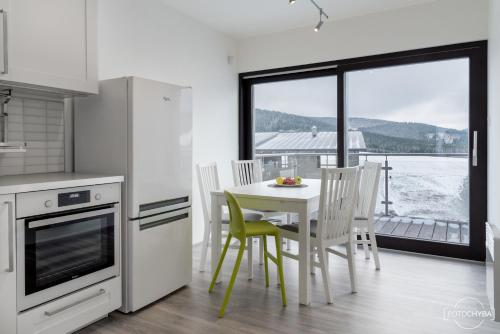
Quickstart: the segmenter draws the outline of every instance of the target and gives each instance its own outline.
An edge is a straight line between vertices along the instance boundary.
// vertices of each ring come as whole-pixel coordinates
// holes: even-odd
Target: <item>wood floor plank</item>
[[[447,238],[447,242],[458,243],[460,243],[461,242],[460,237],[460,224],[454,223],[448,223]]]
[[[408,217],[402,217],[401,220],[401,222],[407,223],[411,223],[413,220],[412,218]]]
[[[461,224],[461,243],[468,244],[469,242],[469,224]]]
[[[431,240],[434,232],[435,222],[436,221],[430,220],[424,220],[423,223],[423,225],[418,236],[419,239],[430,240]]]
[[[407,231],[411,224],[411,219],[405,218],[407,219],[402,219],[399,223],[397,227],[393,230],[392,235],[395,236],[405,236]]]
[[[386,222],[384,226],[380,231],[379,233],[382,234],[391,235],[395,228],[397,227],[401,220],[401,218],[397,217],[393,217]]]
[[[447,229],[448,225],[446,222],[436,221],[432,237],[432,240],[436,241],[440,241],[445,242],[447,238]]]
[[[405,236],[408,238],[417,238],[423,225],[423,220],[421,219],[414,219],[408,229]]]
[[[382,218],[378,218],[375,223],[374,226],[375,233],[379,233],[383,228],[385,224],[389,221],[389,218],[387,217],[380,217]]]

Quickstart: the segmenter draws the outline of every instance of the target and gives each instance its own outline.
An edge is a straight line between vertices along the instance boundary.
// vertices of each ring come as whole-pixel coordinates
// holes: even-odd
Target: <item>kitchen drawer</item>
[[[72,294],[21,313],[17,316],[18,334],[48,334],[71,333],[105,316],[109,313],[117,309],[121,306],[121,282],[120,277],[108,280]]]

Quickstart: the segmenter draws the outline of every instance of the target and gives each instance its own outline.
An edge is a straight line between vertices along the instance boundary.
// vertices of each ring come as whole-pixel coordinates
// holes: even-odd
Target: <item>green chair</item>
[[[270,259],[276,264],[278,268],[283,306],[286,306],[286,297],[280,241],[280,230],[272,224],[266,221],[245,221],[240,205],[234,196],[225,190],[225,195],[229,209],[230,219],[229,233],[227,237],[225,245],[209,288],[209,292],[213,291],[216,281],[231,241],[233,237],[240,241],[240,245],[236,261],[230,281],[226,291],[222,305],[219,312],[219,317],[223,317],[231,294],[233,285],[237,275],[245,249],[247,237],[255,237],[262,236],[264,243],[264,256],[266,287],[269,287],[268,259]],[[267,236],[274,236],[275,240],[277,253],[276,258],[267,251]]]

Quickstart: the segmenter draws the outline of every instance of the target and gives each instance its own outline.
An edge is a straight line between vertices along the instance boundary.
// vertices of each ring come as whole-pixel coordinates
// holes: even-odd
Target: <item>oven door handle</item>
[[[28,223],[28,228],[37,228],[50,225],[56,224],[63,223],[73,220],[90,218],[92,217],[109,214],[117,212],[117,206],[114,207],[91,211],[84,212],[71,215],[66,215],[58,217],[38,220],[34,220]]]
[[[7,201],[3,203],[8,206],[8,211],[8,264],[8,268],[4,271],[9,272],[13,272],[14,270],[14,223],[13,208],[13,204],[11,201]]]
[[[64,306],[52,311],[46,311],[44,312],[46,316],[50,317],[69,309],[86,302],[105,294],[106,293],[105,289],[101,288],[98,292],[91,295],[80,300],[74,302],[70,304]]]

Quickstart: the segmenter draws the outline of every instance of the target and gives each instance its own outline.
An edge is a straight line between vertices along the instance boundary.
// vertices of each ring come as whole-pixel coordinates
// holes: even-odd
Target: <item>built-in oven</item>
[[[17,249],[17,286],[18,310],[22,311],[94,284],[119,275],[120,271],[120,184],[108,184],[68,189],[44,191],[20,194],[16,197],[18,216],[16,229]]]

